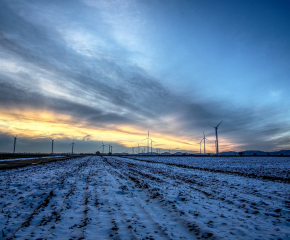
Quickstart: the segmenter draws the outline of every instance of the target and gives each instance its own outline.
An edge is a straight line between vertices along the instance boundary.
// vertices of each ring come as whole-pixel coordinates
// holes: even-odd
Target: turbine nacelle
[[[218,129],[219,125],[223,122],[223,120],[216,126],[209,125],[216,129]]]

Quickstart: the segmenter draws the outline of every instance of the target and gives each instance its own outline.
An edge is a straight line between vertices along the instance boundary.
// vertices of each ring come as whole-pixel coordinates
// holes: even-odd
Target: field
[[[129,158],[109,156],[87,156],[72,159],[29,166],[21,168],[0,171],[0,239],[7,239],[172,239],[290,239],[290,158],[269,157],[235,158],[161,157],[138,157]]]

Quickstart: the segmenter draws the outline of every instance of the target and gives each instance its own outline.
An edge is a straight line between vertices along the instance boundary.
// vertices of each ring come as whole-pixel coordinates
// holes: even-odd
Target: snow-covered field
[[[203,170],[219,172],[236,174],[243,175],[251,177],[261,177],[267,179],[286,180],[290,181],[290,157],[173,157],[157,157],[159,156],[151,157],[140,157],[138,155],[135,159],[172,164],[187,167]]]
[[[25,160],[40,159],[50,159],[52,158],[65,157],[61,155],[54,155],[52,156],[37,157],[23,158],[13,158],[5,159],[1,159],[0,162],[13,161]]]
[[[186,158],[177,158],[184,163],[164,164],[163,162],[171,163],[172,158],[149,159],[153,162],[117,157],[108,157],[90,156],[15,169],[0,171],[0,238],[5,239],[11,239],[15,237],[19,239],[196,239],[290,239],[290,186],[289,182],[243,176],[225,171],[209,171],[214,168],[214,159],[208,168],[203,170],[195,168],[185,168],[190,164],[201,167],[196,163],[186,163]],[[205,162],[208,158],[195,158],[196,161]],[[286,169],[289,175],[289,160]],[[234,169],[238,164],[233,164]]]

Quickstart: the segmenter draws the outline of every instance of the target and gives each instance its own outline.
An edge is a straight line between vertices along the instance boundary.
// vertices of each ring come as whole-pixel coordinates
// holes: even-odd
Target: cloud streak
[[[92,129],[96,135],[99,132],[113,131],[108,140],[123,143],[141,138],[140,134],[150,129],[156,138],[160,138],[160,147],[198,151],[199,147],[197,143],[202,136],[202,130],[206,132],[210,140],[214,141],[214,132],[211,126],[224,119],[220,131],[225,151],[234,146],[237,151],[245,148],[278,149],[281,145],[281,139],[287,139],[287,136],[282,136],[289,124],[289,113],[281,113],[281,109],[268,109],[269,105],[262,105],[258,107],[237,105],[229,99],[217,99],[210,97],[205,98],[198,88],[183,93],[166,85],[166,79],[162,78],[146,63],[153,53],[142,54],[150,49],[148,44],[140,49],[142,34],[134,28],[132,37],[128,18],[124,20],[126,29],[117,27],[116,21],[124,17],[127,9],[117,16],[110,17],[111,6],[97,5],[99,3],[74,1],[66,13],[66,5],[46,2],[31,5],[18,1],[14,3],[2,0],[0,16],[0,50],[0,90],[1,112],[5,115],[18,120],[14,122],[21,122],[19,110],[30,111],[32,122],[38,119],[32,113],[47,112],[56,116],[65,115],[70,117],[65,119],[67,126],[76,126],[81,133],[75,135],[81,139],[94,141],[95,137],[88,132]],[[21,8],[24,12],[37,9],[41,12],[32,12],[31,16],[25,18]],[[144,13],[133,17],[138,27],[138,20],[144,18]],[[6,134],[17,132],[17,126],[12,126]],[[83,16],[74,18],[77,9],[81,9]],[[145,28],[147,21],[139,23]],[[277,121],[277,116],[284,116]],[[98,24],[95,28],[92,22]],[[177,145],[180,141],[184,145]],[[26,122],[28,129],[30,123]]]

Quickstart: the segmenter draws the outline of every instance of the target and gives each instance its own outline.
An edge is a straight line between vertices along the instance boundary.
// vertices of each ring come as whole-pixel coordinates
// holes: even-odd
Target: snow
[[[181,239],[290,239],[290,182],[250,177],[243,175],[229,173],[228,169],[243,169],[241,163],[235,162],[238,158],[233,158],[232,167],[229,161],[226,172],[210,171],[215,169],[214,163],[222,169],[226,167],[222,160],[217,164],[218,159],[213,159],[211,164],[198,165],[206,161],[210,158],[198,158],[176,157],[173,164],[173,157],[147,157],[143,160],[115,157],[86,156],[72,159],[4,171],[0,171],[0,227],[2,231],[0,236],[4,239],[14,238],[23,239]],[[285,164],[288,175],[290,166],[283,162],[269,164],[271,159],[266,165],[280,170],[279,163]],[[257,163],[255,172],[253,163],[250,168],[259,176],[265,174]],[[198,166],[205,169],[188,168],[184,166]],[[286,175],[279,175],[279,170],[274,175],[280,177]]]
[[[64,156],[59,156],[55,155],[53,156],[38,157],[28,158],[19,158],[1,159],[0,162],[13,161],[25,160],[40,159],[48,159],[62,157]]]
[[[190,167],[202,170],[209,170],[211,171],[228,173],[244,175],[256,177],[273,178],[283,179],[286,180],[290,180],[290,157],[142,157],[136,156],[135,159],[148,161],[159,162],[170,164],[189,166]]]

